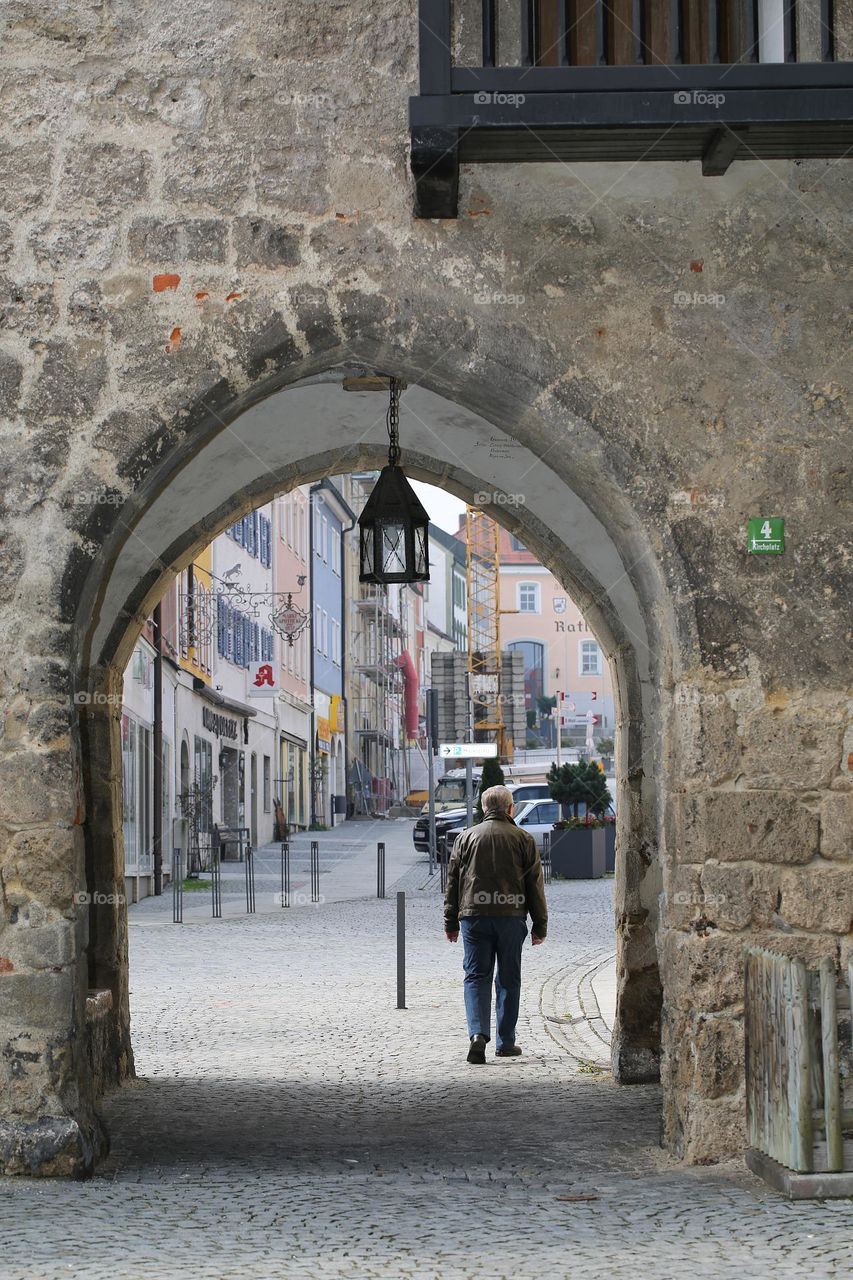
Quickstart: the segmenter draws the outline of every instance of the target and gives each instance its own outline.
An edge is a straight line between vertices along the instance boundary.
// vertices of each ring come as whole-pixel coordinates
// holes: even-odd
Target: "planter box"
[[[605,840],[605,871],[615,873],[616,828],[614,824],[609,824],[604,828]]]
[[[591,829],[574,829],[553,831],[551,842],[551,852],[552,874],[568,879],[594,879],[603,877],[606,869],[606,828]]]

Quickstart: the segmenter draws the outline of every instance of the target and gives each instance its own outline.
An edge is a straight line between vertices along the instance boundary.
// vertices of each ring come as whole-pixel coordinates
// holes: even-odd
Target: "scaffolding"
[[[512,743],[505,722],[502,692],[502,659],[500,635],[500,564],[499,527],[494,520],[476,507],[466,506],[467,569],[468,669],[473,711],[474,741],[497,743],[499,758],[511,759]]]

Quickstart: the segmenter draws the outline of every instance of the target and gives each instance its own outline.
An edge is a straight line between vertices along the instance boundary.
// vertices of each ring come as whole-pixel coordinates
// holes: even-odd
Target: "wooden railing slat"
[[[840,1172],[843,1168],[843,1139],[841,1115],[840,1068],[838,1049],[835,965],[831,959],[823,958],[819,966],[821,1023],[823,1059],[823,1083],[825,1128],[827,1148],[827,1169],[831,1172]]]

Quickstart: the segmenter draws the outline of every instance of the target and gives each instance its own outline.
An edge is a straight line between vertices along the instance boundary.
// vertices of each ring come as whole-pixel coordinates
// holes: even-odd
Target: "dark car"
[[[436,815],[436,837],[438,849],[440,848],[444,833],[450,826],[455,826],[466,821],[467,810],[464,808],[445,811]],[[421,816],[415,823],[413,831],[413,842],[417,851],[429,853],[429,820],[427,816]]]

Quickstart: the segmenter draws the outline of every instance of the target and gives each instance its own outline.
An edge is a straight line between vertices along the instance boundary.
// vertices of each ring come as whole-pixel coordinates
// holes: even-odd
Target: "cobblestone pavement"
[[[190,1278],[197,1280],[351,1277],[552,1277],[665,1280],[683,1277],[847,1277],[853,1267],[853,1236],[849,1203],[788,1204],[751,1177],[740,1164],[692,1170],[669,1161],[657,1147],[659,1094],[655,1087],[619,1088],[594,1067],[605,1051],[606,1020],[598,1014],[593,988],[612,939],[611,884],[602,882],[551,885],[552,924],[545,947],[525,949],[525,989],[519,1036],[525,1056],[468,1067],[460,988],[461,949],[443,940],[437,892],[412,890],[408,904],[408,1009],[395,1009],[394,900],[367,900],[175,926],[150,919],[131,925],[133,1012],[139,1080],[106,1101],[114,1149],[94,1180],[81,1184],[9,1180],[0,1187],[0,1278],[10,1280]]]

